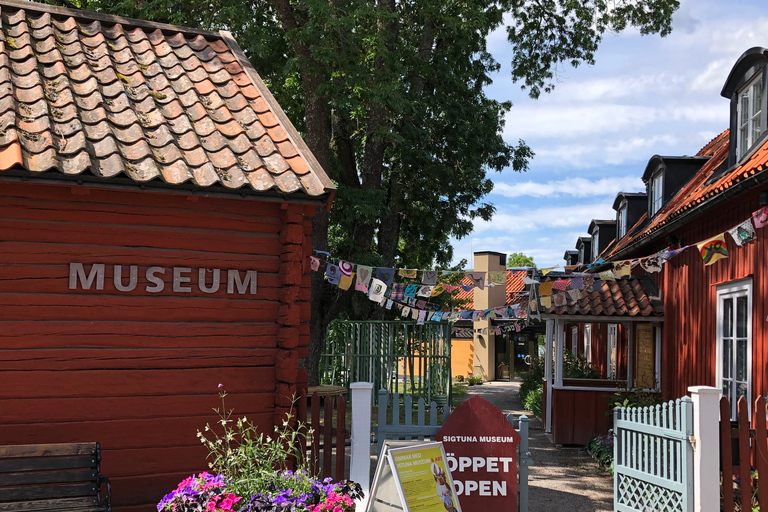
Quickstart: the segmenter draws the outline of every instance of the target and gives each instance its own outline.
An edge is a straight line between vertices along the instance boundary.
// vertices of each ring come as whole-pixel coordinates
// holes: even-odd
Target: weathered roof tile
[[[139,183],[159,178],[172,185],[191,181],[202,188],[218,183],[233,189],[247,186],[261,193],[273,189],[286,194],[297,192],[311,196],[330,196],[335,188],[275,104],[231,36],[99,15],[94,19],[84,12],[33,4],[20,8],[17,2],[0,0],[0,21],[4,29],[0,39],[0,171],[19,166],[35,173],[55,169],[73,176],[86,171],[103,178],[124,174]]]

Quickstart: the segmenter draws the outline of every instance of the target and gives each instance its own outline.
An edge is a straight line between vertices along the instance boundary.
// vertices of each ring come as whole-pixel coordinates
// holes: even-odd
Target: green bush
[[[523,406],[526,410],[530,410],[534,416],[541,418],[542,414],[543,404],[543,385],[540,385],[538,388],[533,390],[526,394],[526,398],[523,401]]]
[[[591,439],[587,445],[587,451],[597,462],[600,467],[613,473],[614,451],[614,436],[612,432],[609,432],[608,434],[595,437]]]

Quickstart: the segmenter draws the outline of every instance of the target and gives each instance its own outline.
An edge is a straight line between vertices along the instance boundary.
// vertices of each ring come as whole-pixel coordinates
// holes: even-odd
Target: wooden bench
[[[99,443],[67,443],[63,444],[20,445],[0,446],[0,512],[42,512],[46,511],[69,512],[111,512],[111,489],[108,479],[101,476],[99,467],[101,458]],[[101,488],[102,483],[106,484],[106,493],[102,499]]]

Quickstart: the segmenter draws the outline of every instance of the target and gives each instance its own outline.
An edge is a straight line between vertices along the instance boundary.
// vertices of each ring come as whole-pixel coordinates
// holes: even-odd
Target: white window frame
[[[752,403],[751,389],[752,385],[752,318],[753,314],[752,305],[752,278],[721,284],[717,288],[716,356],[717,382],[717,388],[723,389],[723,355],[724,350],[723,323],[723,300],[734,299],[734,306],[738,297],[746,296],[747,300],[746,361],[746,397],[748,404]],[[735,379],[737,352],[736,343],[732,344],[731,376]],[[735,395],[735,387],[733,395],[727,397],[731,403],[731,419],[736,420],[737,401],[733,399]],[[733,312],[734,316],[733,327],[735,332],[736,326],[735,317],[738,308],[734,307]],[[732,338],[737,338],[736,333],[734,332]]]
[[[740,160],[757,141],[765,128],[762,123],[763,83],[763,73],[761,69],[737,95],[736,134],[737,160]],[[743,116],[744,103],[745,101],[748,114]],[[755,112],[755,103],[759,109]],[[754,131],[757,126],[757,132]]]
[[[592,330],[592,324],[585,324],[584,331],[584,348],[585,358],[588,363],[591,363],[591,352]]]
[[[623,201],[619,207],[617,214],[617,234],[618,232],[617,240],[621,239],[626,235],[627,229],[627,211],[628,205],[627,201]]]
[[[607,329],[607,336],[606,340],[607,346],[607,376],[608,380],[617,380],[618,352],[618,324],[608,324]],[[615,359],[611,356],[615,354]]]
[[[591,240],[592,246],[592,262],[596,262],[598,258],[599,254],[599,249],[598,251],[599,243],[599,227],[595,226],[591,234],[593,239]]]
[[[655,215],[660,210],[663,205],[664,181],[664,170],[660,170],[652,176],[651,181],[651,216]]]
[[[571,350],[574,357],[578,357],[578,326],[571,327]]]

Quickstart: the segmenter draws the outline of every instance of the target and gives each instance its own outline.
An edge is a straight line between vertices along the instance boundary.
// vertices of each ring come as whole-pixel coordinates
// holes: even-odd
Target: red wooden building
[[[295,388],[306,384],[306,372],[299,368],[308,348],[310,226],[316,208],[328,206],[335,188],[230,35],[138,21],[11,0],[0,0],[3,39],[0,43],[0,444],[98,441],[103,449],[102,473],[110,477],[117,511],[149,510],[186,475],[208,469],[196,431],[215,421],[220,382],[229,394],[226,406],[267,430],[288,411]]]
[[[607,263],[591,265],[593,272],[609,270],[618,262],[633,262],[632,276],[616,282],[628,282],[647,272],[658,290],[662,305],[663,323],[658,323],[650,353],[655,353],[653,370],[656,380],[654,387],[666,398],[672,399],[687,395],[689,385],[707,385],[721,388],[735,408],[737,398],[744,395],[749,400],[768,393],[768,300],[768,230],[761,225],[768,217],[768,198],[768,90],[768,49],[752,48],[743,54],[735,64],[720,94],[731,103],[729,128],[691,157],[654,156],[650,159],[643,175],[647,194],[619,194],[615,203],[617,229],[615,236],[599,254]],[[727,253],[727,257],[705,264],[706,251],[697,246],[715,237],[722,237],[711,242],[709,255]],[[627,367],[637,372],[640,353],[627,349]],[[593,355],[596,346],[607,346],[609,340],[593,334],[590,339]],[[665,249],[674,251],[658,258],[647,259]],[[645,388],[631,379],[627,376],[629,388]],[[564,320],[563,311],[555,311],[553,318]],[[552,336],[568,336],[566,327]],[[556,402],[553,415],[564,414]],[[581,417],[579,423],[593,421]],[[554,419],[553,435],[558,427]]]

